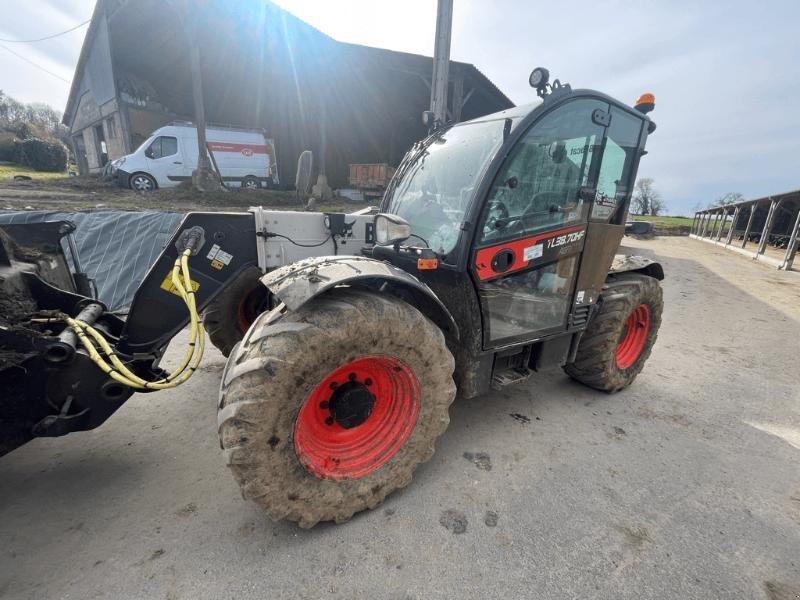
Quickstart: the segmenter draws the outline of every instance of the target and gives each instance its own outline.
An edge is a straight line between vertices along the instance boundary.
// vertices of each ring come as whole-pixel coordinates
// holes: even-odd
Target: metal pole
[[[721,211],[720,226],[716,237],[715,242],[719,242],[721,238],[722,234],[724,230],[724,225],[726,224],[728,215],[728,209],[726,208]]]
[[[717,227],[721,220],[720,218],[721,214],[721,212],[715,212],[714,215],[715,217],[712,225],[711,230],[709,233],[709,240],[713,240]]]
[[[761,255],[765,252],[772,225],[773,218],[777,208],[781,201],[779,200],[772,200],[768,214],[762,232],[760,241],[757,252],[757,255]]]
[[[758,206],[758,202],[753,202],[750,206],[750,213],[743,237],[742,248],[744,249],[748,241],[749,235],[751,230],[752,224],[756,210]]]
[[[699,211],[694,214],[693,222],[691,228],[691,233],[696,235],[697,231],[697,227],[698,223]]]
[[[435,119],[445,123],[447,115],[447,97],[449,78],[449,70],[453,5],[453,0],[439,0],[438,4],[435,45],[433,63],[433,71],[431,91],[431,110],[434,114]]]
[[[741,206],[737,205],[734,210],[734,212],[729,231],[726,240],[725,244],[727,247],[731,243],[735,227],[737,223],[740,213]]]
[[[800,231],[800,204],[798,207],[798,215],[795,222],[787,249],[787,251],[783,262],[781,268],[785,270],[791,270],[793,265],[794,260],[798,245],[798,234]]]
[[[708,212],[704,212],[702,218],[702,224],[699,233],[700,238],[704,237],[708,222],[709,213]]]

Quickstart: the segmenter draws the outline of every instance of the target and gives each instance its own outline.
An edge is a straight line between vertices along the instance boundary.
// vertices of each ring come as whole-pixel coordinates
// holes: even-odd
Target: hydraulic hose
[[[72,329],[94,363],[111,378],[120,383],[135,389],[150,390],[159,390],[177,387],[189,379],[197,368],[203,356],[205,343],[205,331],[200,317],[198,313],[188,265],[188,259],[192,252],[188,248],[175,261],[172,272],[172,283],[186,305],[190,319],[190,340],[181,362],[175,370],[164,378],[154,381],[148,381],[135,374],[120,360],[109,343],[100,332],[90,325],[78,319],[66,318],[67,325]],[[97,347],[104,353],[108,360],[101,355]]]

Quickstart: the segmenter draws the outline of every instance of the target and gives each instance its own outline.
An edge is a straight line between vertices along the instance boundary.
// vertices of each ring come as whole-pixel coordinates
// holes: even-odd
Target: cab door
[[[490,348],[522,342],[565,331],[575,291],[575,281],[584,245],[588,218],[595,198],[602,146],[610,108],[606,102],[588,98],[577,98],[557,106],[535,122],[519,139],[500,168],[487,196],[478,229],[471,268],[478,289],[484,325],[484,348]]]

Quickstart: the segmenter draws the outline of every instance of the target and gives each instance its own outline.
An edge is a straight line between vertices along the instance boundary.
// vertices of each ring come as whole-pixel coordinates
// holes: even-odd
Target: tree
[[[636,182],[632,199],[632,207],[635,214],[656,216],[665,210],[665,204],[662,199],[660,193],[654,188],[654,179],[647,177],[643,177]]]
[[[740,202],[744,200],[744,195],[738,192],[729,192],[720,196],[709,204],[709,208],[713,207],[722,206],[726,206]]]

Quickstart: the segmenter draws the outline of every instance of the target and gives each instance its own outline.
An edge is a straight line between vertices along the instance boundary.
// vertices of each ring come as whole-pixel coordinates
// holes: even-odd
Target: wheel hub
[[[409,366],[394,357],[385,355],[370,355],[355,359],[329,373],[312,391],[299,411],[294,428],[294,446],[297,457],[306,470],[319,478],[332,480],[355,479],[372,473],[392,458],[404,445],[415,427],[420,409],[420,387],[416,376]]]
[[[342,385],[337,385],[327,404],[331,414],[331,419],[345,429],[351,429],[364,423],[372,413],[376,398],[370,392],[366,385],[355,380],[355,374],[351,374],[353,378]],[[370,385],[372,380],[368,380]]]

